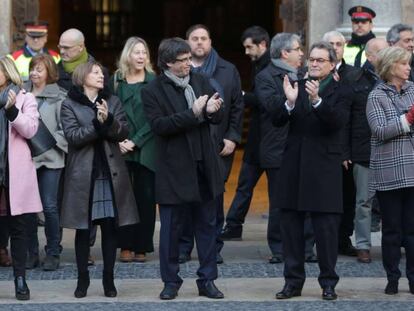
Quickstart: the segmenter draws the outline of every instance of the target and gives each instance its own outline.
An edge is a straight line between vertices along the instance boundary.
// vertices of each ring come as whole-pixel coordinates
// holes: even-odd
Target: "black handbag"
[[[29,147],[31,151],[32,157],[35,157],[47,151],[56,146],[57,142],[54,137],[44,123],[41,118],[39,118],[38,129],[36,133],[32,138],[27,140]],[[43,102],[41,102],[38,107],[39,111]]]

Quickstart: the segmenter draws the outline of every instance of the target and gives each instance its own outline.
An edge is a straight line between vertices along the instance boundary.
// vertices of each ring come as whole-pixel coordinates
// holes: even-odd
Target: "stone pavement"
[[[76,269],[73,246],[74,232],[69,230],[64,231],[62,262],[60,270],[52,272],[45,272],[40,269],[28,271],[27,277],[32,299],[23,303],[15,301],[12,271],[8,268],[0,268],[0,310],[55,310],[59,311],[78,310],[175,310],[179,311],[192,310],[317,310],[414,310],[414,296],[409,293],[406,278],[402,278],[400,284],[400,293],[393,297],[383,295],[383,289],[386,282],[382,264],[379,244],[380,233],[373,234],[373,263],[367,265],[357,263],[354,258],[339,256],[337,271],[341,278],[337,288],[339,299],[333,303],[320,300],[321,291],[317,282],[318,269],[317,264],[306,264],[308,278],[301,296],[287,301],[278,301],[274,299],[274,293],[283,287],[283,264],[269,265],[266,260],[269,254],[266,242],[266,219],[258,216],[251,216],[244,228],[243,241],[227,242],[223,251],[225,263],[219,266],[219,279],[215,282],[224,293],[226,298],[219,301],[198,297],[195,284],[197,265],[195,253],[192,261],[181,266],[181,276],[185,279],[177,300],[166,302],[159,301],[158,295],[163,286],[159,278],[158,253],[150,254],[150,260],[146,264],[132,263],[117,263],[115,268],[116,284],[119,295],[115,298],[104,297],[101,282],[102,263],[99,246],[100,236],[98,235],[96,246],[91,250],[98,263],[90,269],[92,281],[86,298],[77,299],[72,296],[76,285]],[[43,228],[39,228],[40,245],[44,245]],[[158,241],[159,222],[154,240]],[[403,275],[405,274],[403,261],[401,265]]]

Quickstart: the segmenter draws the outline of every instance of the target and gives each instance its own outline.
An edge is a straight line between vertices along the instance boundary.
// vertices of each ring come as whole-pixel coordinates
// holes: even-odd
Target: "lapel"
[[[323,99],[327,97],[330,97],[337,89],[339,87],[339,83],[337,81],[333,80],[326,86],[326,87],[323,91],[319,93],[319,96]]]

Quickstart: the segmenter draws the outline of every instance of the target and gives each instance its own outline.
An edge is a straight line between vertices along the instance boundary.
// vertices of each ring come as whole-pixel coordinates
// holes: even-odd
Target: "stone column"
[[[337,30],[343,33],[348,40],[352,34],[351,21],[349,14],[348,16],[348,11],[351,7],[355,6],[360,5],[368,7],[372,9],[376,12],[376,16],[373,21],[374,25],[373,32],[378,37],[384,37],[391,26],[397,23],[402,22],[402,7],[401,0],[390,0],[386,1],[370,0],[343,0],[340,24],[339,22],[338,25]]]
[[[0,22],[0,56],[2,56],[9,53],[10,52],[11,42],[11,36],[12,14],[12,1],[10,0],[0,0],[1,17]]]

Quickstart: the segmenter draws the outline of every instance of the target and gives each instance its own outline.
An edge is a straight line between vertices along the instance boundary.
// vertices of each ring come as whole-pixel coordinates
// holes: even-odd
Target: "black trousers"
[[[382,253],[383,265],[389,281],[398,281],[401,276],[399,265],[401,257],[401,247],[405,247],[406,259],[406,274],[410,283],[414,285],[414,187],[410,187],[387,191],[377,191],[377,195],[382,217]]]
[[[115,262],[117,246],[117,235],[115,223],[115,218],[105,218],[98,220],[94,221],[94,225],[99,225],[101,230],[101,244],[103,259],[103,270],[108,272],[113,270]],[[83,273],[88,271],[88,259],[90,247],[90,237],[91,233],[89,229],[85,230],[81,230],[77,229],[75,237],[75,250],[78,273]]]
[[[134,225],[122,227],[119,230],[119,247],[124,250],[130,250],[136,253],[149,253],[154,251],[153,238],[155,227],[156,209],[154,187],[155,177],[153,172],[137,162],[126,162],[129,172],[135,198],[137,204],[136,208],[140,217],[140,223]]]
[[[0,217],[0,249],[2,249],[7,248],[9,240],[9,225],[7,217]]]
[[[339,233],[338,237],[339,241],[339,247],[346,247],[349,242],[354,230],[355,206],[356,196],[355,183],[354,185],[353,172],[352,165],[346,170],[343,168],[343,212],[339,229]]]
[[[283,243],[284,259],[284,275],[286,283],[298,288],[302,288],[306,278],[305,271],[305,258],[304,249],[305,245],[304,230],[304,224],[307,213],[298,211],[284,209],[280,211],[281,219],[281,231]],[[338,229],[341,217],[340,214],[330,213],[322,213],[310,212],[309,214],[313,225],[320,272],[318,280],[321,287],[331,286],[335,287],[339,279],[335,271],[335,267],[338,253]]]
[[[198,278],[197,282],[202,282],[208,280],[215,280],[217,276],[216,251],[216,217],[215,200],[211,200],[203,203],[195,204],[169,205],[159,205],[159,211],[161,224],[160,235],[160,265],[162,282],[174,284],[179,287],[183,281],[178,274],[179,270],[179,265],[178,261],[179,253],[179,239],[182,234],[183,228],[187,225],[185,219],[189,217],[193,225],[200,267],[197,271]]]

